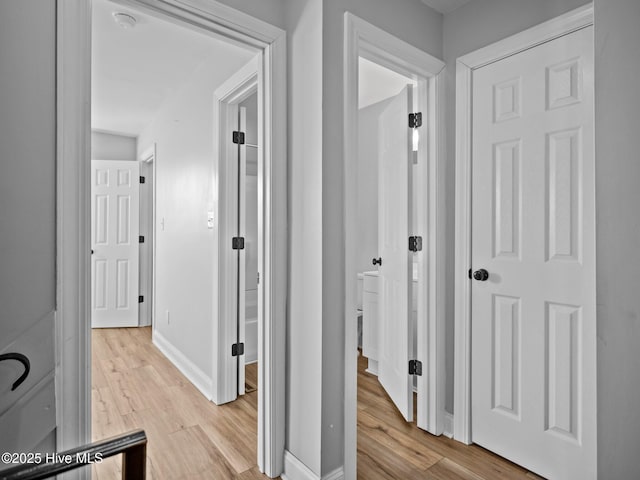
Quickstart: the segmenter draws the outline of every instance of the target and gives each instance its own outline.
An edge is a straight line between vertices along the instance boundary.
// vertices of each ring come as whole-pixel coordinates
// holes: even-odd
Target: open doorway
[[[444,66],[442,62],[347,12],[345,24],[345,167],[346,251],[345,404],[345,475],[356,477],[356,459],[361,460],[359,475],[366,476],[381,468],[400,472],[391,455],[385,455],[390,441],[377,438],[375,432],[387,429],[389,419],[406,426],[416,419],[413,426],[437,435],[442,434],[444,382],[443,350],[438,348],[443,329],[441,280],[443,272],[442,184],[439,74]],[[361,356],[355,348],[358,342],[356,317],[362,321]],[[392,441],[395,449],[409,457],[416,452]],[[416,476],[403,469],[403,479]]]
[[[416,80],[359,56],[358,95],[358,235],[361,240],[358,255],[358,307],[361,336],[358,370],[358,455],[360,475],[366,477],[384,466],[374,453],[377,446],[374,426],[403,421],[417,429],[416,414],[418,407],[417,381],[422,369],[407,372],[408,365],[421,365],[417,352],[417,306],[419,270],[418,254],[421,250],[418,226],[418,179],[417,172],[420,126],[410,127],[407,123],[410,114],[421,113]],[[412,236],[418,239],[412,249],[407,249],[406,241]],[[393,422],[385,417],[385,413],[392,413]],[[390,463],[387,468],[393,471],[396,466]]]
[[[92,173],[91,178],[92,314],[103,307],[106,321],[94,327],[92,347],[93,436],[96,440],[134,428],[145,428],[150,439],[148,470],[171,473],[172,477],[216,471],[237,475],[249,471],[279,475],[282,462],[271,448],[273,438],[280,438],[284,425],[265,425],[263,409],[270,398],[264,392],[276,391],[281,387],[272,383],[278,375],[269,374],[259,401],[257,363],[259,354],[271,356],[271,350],[258,352],[260,308],[255,280],[249,296],[251,346],[250,371],[252,390],[236,404],[217,407],[211,401],[218,379],[210,358],[218,335],[219,205],[230,200],[220,196],[215,128],[214,91],[247,63],[261,68],[265,50],[190,24],[135,2],[93,1],[92,104]],[[247,238],[252,245],[248,269],[264,272],[264,256],[274,252],[257,249],[258,244],[272,246],[265,236],[277,236],[277,229],[272,227],[273,214],[282,203],[278,197],[272,211],[257,212],[258,184],[266,195],[271,193],[271,182],[279,179],[280,172],[267,179],[257,174],[258,151],[251,156],[253,176],[247,181],[249,226]],[[240,108],[257,145],[264,123],[258,103],[273,94],[263,90],[264,73],[253,85],[257,93]],[[171,461],[180,453],[179,445],[199,445],[202,462]],[[127,308],[127,324],[110,324],[111,313]],[[279,279],[269,276],[263,287],[264,296],[274,300],[272,287]],[[127,245],[126,257],[120,250],[108,258],[102,250]],[[278,345],[279,338],[271,334],[276,322],[265,329],[271,345]],[[271,154],[260,151],[262,161],[270,162]],[[281,407],[270,404],[266,408],[279,411]],[[234,434],[231,425],[243,425]],[[270,136],[265,142],[275,150]],[[279,415],[269,410],[268,419]],[[266,111],[273,115],[274,103]],[[94,280],[100,273],[103,283]]]
[[[417,81],[367,59],[359,56],[358,95],[358,221],[357,225],[361,248],[358,254],[358,308],[360,357],[358,364],[358,455],[360,476],[366,477],[381,467],[371,454],[376,444],[371,427],[383,421],[382,412],[395,413],[413,427],[417,401],[417,375],[407,376],[407,361],[393,359],[394,353],[413,360],[417,359],[417,295],[418,265],[414,253],[406,250],[403,239],[417,228],[416,192],[416,177],[413,173],[419,147],[419,130],[404,124],[409,114],[418,111]],[[393,295],[381,298],[395,284]],[[396,345],[395,352],[389,350],[390,345]],[[402,371],[393,367],[400,363]],[[411,140],[411,149],[407,145],[407,140]],[[402,128],[393,128],[398,122]],[[400,249],[389,248],[396,244]],[[407,283],[407,274],[412,278]]]

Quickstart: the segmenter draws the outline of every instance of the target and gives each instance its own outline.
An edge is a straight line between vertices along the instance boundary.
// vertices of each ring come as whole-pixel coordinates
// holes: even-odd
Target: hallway
[[[94,441],[140,428],[145,430],[148,438],[147,473],[149,479],[203,479],[254,480],[267,478],[259,472],[256,464],[257,434],[257,363],[247,366],[247,394],[235,402],[220,406],[208,401],[151,343],[151,327],[140,328],[96,329],[92,330],[92,436]],[[435,437],[405,422],[374,376],[366,373],[366,359],[360,355],[358,369],[358,479],[365,480],[440,479],[445,480],[532,480],[541,478],[477,446],[467,446],[444,437]],[[93,466],[93,479],[108,480],[120,478],[121,456],[116,456]]]
[[[256,466],[257,450],[257,389],[245,395],[235,402],[220,406],[208,401],[151,343],[151,327],[143,328],[97,329],[92,330],[92,437],[94,441],[140,428],[145,430],[148,438],[147,455],[147,474],[149,479],[189,479],[208,478],[242,480],[265,479]],[[93,466],[93,478],[103,480],[120,479],[121,456],[116,456]],[[247,368],[247,385],[257,385],[257,369],[255,363]]]

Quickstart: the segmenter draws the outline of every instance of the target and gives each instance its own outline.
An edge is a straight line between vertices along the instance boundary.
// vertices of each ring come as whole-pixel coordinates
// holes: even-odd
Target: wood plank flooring
[[[257,452],[257,390],[243,396],[238,401],[218,407],[208,400],[151,344],[151,328],[124,328],[120,329],[93,329],[92,334],[92,433],[94,441],[139,428],[145,429],[148,438],[147,455],[147,474],[150,479],[196,479],[203,478],[253,480],[269,478],[259,472],[256,464]],[[121,479],[121,455],[93,465],[93,479]],[[257,364],[247,366],[247,380],[257,385]]]
[[[238,401],[218,407],[208,400],[151,344],[151,328],[124,328],[120,329],[95,329],[92,333],[92,432],[94,441],[140,428],[146,431],[148,438],[147,474],[149,479],[199,479],[262,480],[267,478],[257,469],[257,389],[243,396]],[[375,377],[366,373],[366,359],[360,356],[358,366],[358,478],[362,480],[529,480],[541,478],[477,446],[466,446],[445,437],[435,437],[404,421]],[[92,467],[93,479],[108,480],[121,478],[121,456],[116,456]],[[251,389],[257,386],[257,363],[246,368],[247,386]]]
[[[415,422],[407,423],[398,411],[374,375],[366,373],[367,360],[361,354],[358,358],[358,480],[406,480],[410,479],[441,480],[532,480],[541,478],[510,462],[476,445],[467,446],[442,436],[437,437],[417,428]]]

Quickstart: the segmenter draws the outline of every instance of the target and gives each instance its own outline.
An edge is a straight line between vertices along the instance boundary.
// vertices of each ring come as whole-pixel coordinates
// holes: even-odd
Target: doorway
[[[413,392],[418,383],[415,375],[406,384],[405,359],[396,360],[388,347],[391,343],[402,345],[407,351],[394,353],[416,360],[417,294],[418,272],[416,255],[405,248],[405,237],[409,237],[417,226],[417,208],[410,208],[416,204],[414,167],[419,147],[419,129],[409,129],[404,123],[410,112],[417,111],[417,82],[360,56],[359,71],[358,218],[358,236],[361,240],[358,255],[358,294],[359,346],[363,355],[367,358],[367,372],[377,377],[407,421],[413,420]],[[398,285],[394,294],[383,297],[384,285]],[[395,324],[392,329],[389,320],[406,318],[404,325]],[[401,342],[392,338],[396,331],[409,339]],[[403,371],[399,371],[395,364],[400,364]],[[393,243],[401,248],[389,248]],[[407,284],[406,276],[411,276],[411,281]],[[412,143],[411,148],[407,148],[408,141]]]
[[[273,258],[285,259],[286,241],[280,218],[285,218],[285,200],[282,189],[272,192],[273,185],[285,185],[285,136],[279,125],[284,125],[285,97],[279,82],[271,83],[286,72],[281,44],[282,31],[234,10],[220,9],[216,3],[204,9],[187,3],[179,13],[163,2],[129,1],[116,3],[123,8],[139,9],[152,17],[169,18],[179,23],[188,20],[191,29],[213,34],[258,53],[260,61],[267,60],[260,81],[270,82],[264,98],[269,135],[265,137],[265,164],[270,165],[269,177],[264,180],[264,191],[272,200],[263,222],[265,229],[265,290],[270,301],[266,313],[265,343],[269,346],[260,353],[279,365],[284,362],[284,348],[279,347],[284,340],[283,317],[285,284],[284,271]],[[77,2],[59,3],[59,25],[58,64],[62,81],[58,82],[60,103],[58,130],[59,140],[59,178],[65,187],[58,189],[58,210],[73,213],[79,198],[89,200],[87,167],[82,165],[82,159],[88,157],[89,136],[87,112],[74,99],[79,98],[87,104],[89,97],[89,32],[81,26],[90,25],[88,7]],[[61,422],[59,432],[59,448],[88,441],[89,404],[88,399],[89,384],[87,375],[73,375],[78,363],[85,366],[90,351],[88,330],[77,326],[88,311],[89,304],[80,283],[74,283],[78,271],[88,273],[89,248],[75,248],[66,240],[58,243],[60,268],[62,298],[73,297],[79,302],[79,311],[70,310],[66,301],[60,304],[61,323],[59,337],[68,339],[62,352],[60,398],[65,406],[60,416],[69,422]],[[258,430],[263,437],[259,442],[258,463],[269,475],[276,475],[281,471],[284,430],[284,405],[268,402],[273,394],[283,397],[284,379],[279,379],[283,368],[266,376],[264,387],[267,418],[277,420],[273,424],[259,423]],[[82,232],[88,231],[88,216],[70,217],[61,227],[64,239],[79,238],[82,244],[88,247],[89,242]],[[222,22],[231,22],[235,28],[222,27]],[[278,120],[278,126],[269,127],[273,118]],[[162,162],[162,150],[158,149],[158,162]],[[60,332],[75,332],[70,338]],[[170,325],[171,314],[163,316]],[[272,273],[272,268],[278,268],[278,275]],[[75,358],[74,367],[68,358]],[[75,151],[70,145],[81,147]],[[206,230],[207,215],[203,222]],[[89,212],[88,204],[84,211]]]
[[[437,349],[443,333],[443,254],[442,170],[439,164],[442,160],[439,122],[440,104],[439,74],[444,66],[442,62],[346,12],[345,31],[345,159],[359,159],[358,128],[360,119],[358,110],[360,58],[411,80],[394,99],[390,100],[388,115],[395,118],[381,130],[380,138],[393,131],[384,147],[404,151],[394,158],[401,163],[395,169],[391,154],[384,175],[378,174],[378,185],[391,190],[399,188],[398,195],[392,194],[372,211],[374,216],[381,211],[391,227],[379,233],[398,235],[397,239],[386,244],[393,249],[383,256],[377,255],[367,261],[372,268],[379,265],[385,278],[378,292],[380,302],[387,313],[398,308],[401,327],[378,336],[378,360],[382,359],[382,383],[405,419],[413,419],[413,378],[417,368],[421,368],[422,375],[416,377],[417,401],[417,426],[437,435],[441,434],[444,414],[444,376],[443,349]],[[356,477],[357,439],[357,320],[358,315],[357,288],[361,239],[358,231],[359,219],[358,199],[362,181],[355,161],[345,161],[346,276],[345,347],[345,476]],[[416,264],[416,343],[414,349],[411,323],[414,259]],[[403,212],[394,218],[388,208],[395,200]],[[420,184],[413,204],[411,175]],[[363,342],[367,341],[367,315],[363,319]],[[413,225],[411,211],[415,206],[416,220]],[[378,326],[382,329],[386,325],[378,316]],[[389,254],[397,256],[397,261],[390,261]],[[363,348],[372,357],[372,352],[363,344]],[[403,217],[402,225],[397,224],[398,217]],[[373,160],[373,167],[378,170],[377,162]],[[368,364],[375,369],[375,363]]]

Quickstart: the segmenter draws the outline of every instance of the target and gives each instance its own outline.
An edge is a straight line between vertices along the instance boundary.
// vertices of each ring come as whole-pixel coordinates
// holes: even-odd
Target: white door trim
[[[217,180],[218,202],[216,212],[218,232],[214,235],[218,240],[217,250],[218,266],[217,286],[212,294],[217,297],[218,313],[217,332],[214,332],[213,370],[214,376],[213,400],[217,405],[235,400],[237,396],[235,359],[229,356],[231,346],[236,340],[236,278],[239,273],[237,269],[236,252],[230,248],[230,239],[236,235],[237,227],[237,204],[231,197],[237,189],[237,173],[228,159],[237,157],[237,146],[229,141],[232,132],[238,128],[238,105],[258,89],[261,66],[260,58],[252,60],[234,74],[214,92],[214,142],[217,146],[217,156],[214,161],[214,176]],[[265,281],[259,285],[260,297],[264,298]],[[258,165],[262,165],[262,148],[258,148]],[[258,93],[259,116],[261,92]],[[259,377],[263,366],[258,363]],[[258,183],[262,180],[259,169]]]
[[[56,163],[56,272],[56,373],[55,377],[57,426],[56,447],[59,452],[91,441],[91,375],[90,244],[90,114],[91,4],[85,0],[57,1],[56,14],[57,34],[56,57],[56,136],[57,140]],[[88,478],[91,470],[84,469],[68,474],[64,478]]]
[[[146,241],[151,242],[150,263],[150,268],[140,274],[146,276],[146,284],[151,286],[150,293],[150,299],[144,298],[147,303],[148,321],[148,325],[145,318],[145,326],[152,326],[152,336],[155,331],[156,320],[156,311],[155,307],[156,303],[156,283],[155,279],[156,265],[156,239],[157,235],[156,228],[156,143],[154,142],[142,152],[138,159],[141,164],[149,165],[151,170],[151,190],[150,194],[151,200],[150,218],[145,219],[145,224],[149,229],[146,234],[151,237]],[[143,215],[148,215],[150,211],[146,211]],[[141,213],[141,219],[143,214]]]
[[[343,160],[345,180],[345,282],[346,288],[345,311],[345,422],[344,478],[356,478],[357,448],[357,329],[355,320],[357,271],[355,260],[357,247],[357,179],[356,162],[350,161],[358,156],[358,56],[364,57],[418,81],[417,93],[420,109],[423,113],[423,122],[421,144],[428,147],[419,149],[417,175],[425,188],[421,190],[417,205],[419,222],[416,234],[423,236],[423,251],[418,253],[419,271],[427,273],[419,275],[418,294],[418,357],[423,363],[423,376],[418,378],[418,393],[419,403],[418,424],[435,434],[442,434],[444,417],[444,339],[444,265],[445,253],[444,230],[444,129],[437,127],[443,124],[443,62],[346,11],[344,18],[344,140]]]
[[[89,202],[90,112],[91,4],[85,0],[67,0],[57,3],[57,205],[57,302],[56,341],[58,355],[56,381],[58,450],[90,442],[91,406],[89,302],[90,282]],[[191,26],[257,49],[263,52],[264,108],[265,127],[264,138],[264,200],[265,204],[263,281],[269,294],[264,299],[264,330],[258,358],[265,369],[259,401],[264,414],[259,425],[258,465],[268,475],[274,477],[282,473],[285,436],[285,345],[287,268],[286,201],[286,167],[287,159],[286,136],[286,33],[281,29],[213,0],[117,0],[122,4],[142,9],[153,14],[167,16]],[[73,476],[84,477],[88,473],[79,469]]]
[[[454,398],[453,438],[467,444],[471,443],[471,291],[468,271],[471,266],[471,158],[472,79],[473,70],[593,24],[593,4],[589,4],[459,58],[456,64],[456,152],[455,273]]]

